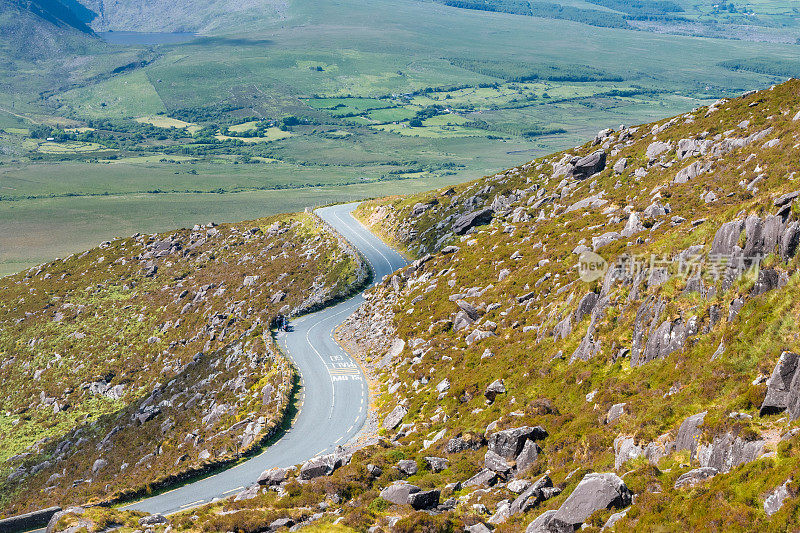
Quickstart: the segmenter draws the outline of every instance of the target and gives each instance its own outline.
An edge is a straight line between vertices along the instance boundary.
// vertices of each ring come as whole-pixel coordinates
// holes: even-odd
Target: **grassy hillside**
[[[799,397],[798,381],[780,377],[798,349],[798,209],[795,162],[800,152],[800,82],[792,81],[769,90],[725,101],[656,123],[599,133],[594,141],[467,184],[426,193],[365,203],[360,209],[362,220],[420,258],[371,292],[367,303],[346,323],[341,336],[381,383],[377,404],[383,425],[378,443],[357,451],[334,474],[301,482],[295,472],[273,490],[267,486],[169,519],[173,529],[257,531],[281,516],[320,528],[334,521],[354,531],[462,531],[556,531],[565,524],[597,532],[617,512],[608,530],[794,531],[800,524],[797,471],[800,410],[779,391]],[[394,481],[407,481],[431,501],[410,498],[418,510],[396,498],[403,487]],[[579,263],[608,266],[596,275]]]
[[[202,470],[256,449],[280,428],[295,385],[295,372],[274,345],[270,331],[277,314],[294,315],[347,292],[364,273],[359,259],[340,249],[335,237],[322,231],[310,215],[298,214],[227,225],[205,225],[164,234],[140,235],[103,243],[100,247],[3,278],[0,302],[0,373],[5,393],[0,401],[0,448],[2,511],[9,514],[55,502],[105,500],[138,491],[181,473]]]

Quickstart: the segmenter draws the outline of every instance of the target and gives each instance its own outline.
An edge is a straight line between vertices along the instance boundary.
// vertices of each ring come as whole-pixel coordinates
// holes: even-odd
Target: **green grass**
[[[59,104],[69,106],[79,116],[92,118],[105,117],[135,117],[147,114],[164,113],[167,109],[144,72],[138,71],[133,73],[117,77],[83,88],[74,89],[61,94],[55,99]]]
[[[447,180],[429,178],[410,181],[385,182],[309,188],[289,191],[281,190],[249,191],[237,193],[215,194],[178,193],[174,194],[139,194],[84,197],[47,198],[22,202],[0,202],[0,224],[5,230],[0,236],[0,275],[11,274],[57,257],[63,257],[92,247],[107,239],[142,232],[148,233],[210,222],[232,222],[280,213],[300,211],[309,206],[353,200],[381,195],[388,191],[420,191],[444,184]]]

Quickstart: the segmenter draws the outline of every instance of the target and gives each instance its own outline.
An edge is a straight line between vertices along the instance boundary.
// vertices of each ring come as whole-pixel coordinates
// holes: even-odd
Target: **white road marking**
[[[181,509],[197,505],[201,504],[206,500],[197,500],[197,501],[187,504],[181,505],[180,507]]]
[[[224,495],[241,490],[245,489],[243,488],[245,487],[241,486],[224,492],[221,494]]]

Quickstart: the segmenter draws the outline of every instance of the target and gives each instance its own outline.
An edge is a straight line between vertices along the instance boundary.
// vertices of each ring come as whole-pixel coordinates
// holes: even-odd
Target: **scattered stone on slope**
[[[767,515],[771,516],[778,512],[782,507],[785,501],[790,495],[788,487],[792,479],[789,479],[767,495],[763,505],[764,510]]]
[[[624,409],[627,404],[625,403],[618,403],[613,405],[612,405],[607,414],[606,419],[606,423],[610,424],[614,422],[624,414]]]
[[[418,467],[416,461],[412,460],[400,460],[397,464],[398,470],[403,474],[407,476],[411,476],[417,473]]]
[[[676,489],[689,487],[693,487],[699,483],[718,474],[719,472],[716,468],[710,467],[701,467],[689,471],[681,475],[676,481],[674,487]]]
[[[484,391],[484,395],[488,402],[491,403],[495,401],[497,394],[506,394],[506,390],[503,379],[498,379],[491,383]]]

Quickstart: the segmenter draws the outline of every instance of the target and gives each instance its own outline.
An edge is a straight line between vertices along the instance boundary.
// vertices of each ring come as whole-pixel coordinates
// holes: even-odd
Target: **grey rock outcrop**
[[[628,507],[632,500],[632,494],[621,478],[612,473],[591,473],[586,475],[553,516],[549,526],[551,531],[556,532],[576,530],[591,515],[596,511],[603,509],[620,508]]]
[[[486,207],[460,216],[454,223],[451,230],[456,234],[463,234],[472,227],[489,223],[492,220],[494,213],[491,207]]]
[[[420,488],[418,486],[410,484],[404,481],[397,481],[385,488],[380,493],[380,497],[385,500],[397,504],[407,504],[410,495],[420,492]]]
[[[555,510],[548,510],[541,514],[528,525],[524,533],[552,533],[550,526],[551,522],[557,511]]]
[[[715,437],[712,444],[701,446],[698,451],[698,456],[701,466],[714,468],[720,472],[726,473],[735,467],[755,460],[762,454],[765,442],[761,440],[746,441],[740,437],[735,437],[730,433],[726,433],[720,436]]]
[[[302,480],[308,480],[323,476],[330,475],[343,464],[343,458],[337,454],[330,454],[321,456],[311,459],[302,465],[300,472],[298,477]]]
[[[398,405],[387,415],[383,422],[383,426],[387,429],[391,430],[396,428],[401,422],[408,412],[406,408],[402,405]]]
[[[794,352],[783,351],[767,383],[767,393],[760,409],[760,415],[776,414],[784,411],[793,403],[797,403],[800,392],[800,356]]]
[[[430,509],[435,507],[439,504],[440,494],[440,490],[433,490],[416,492],[409,494],[407,501],[413,508],[417,510]]]
[[[571,176],[579,180],[585,179],[603,170],[606,164],[606,152],[599,150],[590,154],[575,161],[571,172]]]
[[[521,453],[525,445],[526,441],[531,440],[535,441],[544,439],[549,434],[540,426],[531,427],[525,426],[496,432],[489,436],[488,449],[492,452],[508,460],[513,460]]]
[[[594,292],[589,292],[583,296],[579,302],[575,312],[575,322],[578,323],[585,317],[590,315],[596,304],[599,298],[599,296]]]
[[[693,458],[697,448],[699,439],[702,433],[700,428],[708,411],[706,411],[687,417],[680,425],[674,446],[675,451],[689,450]]]

